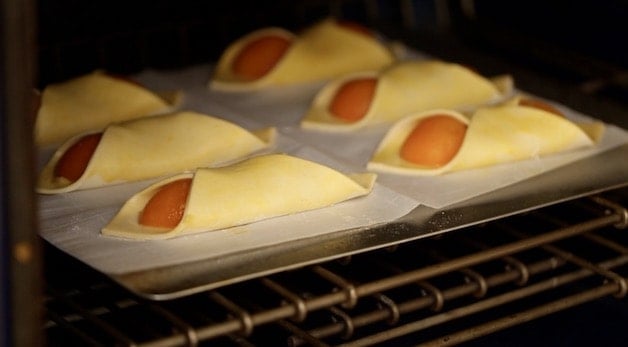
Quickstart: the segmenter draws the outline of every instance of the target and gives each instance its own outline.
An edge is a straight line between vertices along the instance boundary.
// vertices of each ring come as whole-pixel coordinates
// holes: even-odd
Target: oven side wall
[[[41,336],[36,332],[40,330],[41,322],[40,311],[41,275],[40,252],[36,221],[35,195],[32,190],[33,184],[33,163],[31,101],[35,74],[33,61],[36,24],[34,7],[34,2],[25,0],[6,0],[0,4],[0,42],[2,46],[0,101],[0,157],[2,164],[0,193],[1,199],[0,265],[0,346],[41,346]]]

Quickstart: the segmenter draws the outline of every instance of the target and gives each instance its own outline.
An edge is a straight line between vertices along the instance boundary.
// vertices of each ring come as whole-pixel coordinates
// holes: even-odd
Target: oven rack
[[[628,190],[624,188],[560,203],[441,235],[250,280],[178,299],[156,302],[136,297],[106,278],[50,247],[46,247],[46,266],[57,271],[47,271],[44,305],[44,335],[48,346],[95,345],[150,346],[326,346],[407,345],[446,346],[480,341],[493,333],[591,302],[611,300],[618,305],[626,305],[628,266]]]

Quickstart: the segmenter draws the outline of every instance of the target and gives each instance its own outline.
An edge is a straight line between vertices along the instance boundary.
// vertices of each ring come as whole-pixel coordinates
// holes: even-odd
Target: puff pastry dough
[[[41,173],[37,185],[37,192],[48,194],[60,193],[158,177],[195,169],[199,167],[223,164],[271,147],[274,143],[276,129],[271,127],[252,133],[237,125],[215,117],[193,112],[180,112],[172,114],[162,115],[113,124],[106,128],[98,145],[82,176],[72,184],[65,179],[53,176],[55,165],[68,148],[84,135],[79,135],[67,141],[56,151]]]
[[[601,136],[604,125],[599,122],[582,127],[561,116],[534,107],[520,106],[514,103],[508,103],[498,106],[480,108],[469,118],[459,112],[451,110],[433,110],[408,116],[394,124],[384,137],[367,165],[370,170],[408,175],[436,175],[448,172],[477,168],[535,158],[555,153],[593,146]],[[468,125],[462,145],[456,155],[446,165],[436,168],[425,168],[403,159],[399,154],[400,148],[407,137],[421,120],[439,114],[448,115]]]
[[[221,229],[246,224],[265,219],[326,207],[350,199],[369,194],[376,179],[376,174],[370,173],[350,174],[346,175],[328,167],[303,159],[283,154],[270,154],[251,158],[228,166],[198,169],[194,174],[190,173],[174,176],[153,185],[135,195],[128,200],[113,219],[102,230],[102,234],[112,236],[137,239],[164,239],[186,234]],[[139,215],[148,201],[163,185],[176,180],[189,177],[193,179],[183,217],[178,225],[172,229],[142,226],[138,223]]]
[[[77,134],[89,131],[101,130],[108,124],[171,111],[178,101],[179,95],[168,101],[160,96],[133,82],[110,76],[102,71],[95,72],[63,82],[51,85],[45,88],[41,96],[41,102],[37,115],[34,132],[35,141],[38,146],[57,145]]]
[[[225,49],[217,64],[216,69],[209,84],[211,89],[237,91],[254,90],[272,86],[282,86],[327,80],[349,72],[364,70],[378,69],[390,64],[396,59],[391,50],[376,39],[355,31],[342,27],[334,19],[327,19],[316,24],[297,35],[280,28],[266,28],[255,31],[237,40]],[[286,38],[292,41],[291,46],[274,68],[261,78],[253,81],[243,81],[233,73],[231,67],[237,54],[251,41],[269,35],[274,35]]]
[[[513,90],[513,83],[510,76],[501,76],[492,80],[483,77],[467,68],[457,64],[435,60],[423,61],[411,60],[399,62],[380,71],[363,72],[347,75],[329,82],[316,96],[301,123],[302,128],[329,131],[350,131],[370,125],[391,123],[411,113],[424,111],[437,108],[468,110],[504,100]],[[329,110],[329,106],[338,89],[348,81],[367,77],[377,78],[377,86],[369,108],[363,118],[355,122],[348,122],[333,115]]]

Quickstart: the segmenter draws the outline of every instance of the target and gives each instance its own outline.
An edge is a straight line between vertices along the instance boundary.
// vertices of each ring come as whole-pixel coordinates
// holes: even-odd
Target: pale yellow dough
[[[351,131],[371,125],[390,124],[409,114],[437,108],[443,108],[467,111],[478,107],[503,101],[513,91],[513,82],[509,75],[490,80],[458,64],[434,60],[409,60],[399,62],[380,71],[367,71],[344,76],[330,82],[318,93],[301,122],[302,128],[329,131]],[[369,109],[363,118],[355,122],[349,122],[335,116],[329,111],[329,107],[338,89],[348,81],[362,78],[377,78],[377,83],[375,93]]]
[[[201,167],[217,165],[240,159],[246,156],[274,146],[276,128],[266,128],[253,133],[233,123],[211,116],[194,112],[179,112],[172,114],[162,115],[128,121],[111,125],[105,129],[100,142],[83,175],[75,183],[69,183],[66,179],[54,178],[54,169],[58,161],[66,150],[85,134],[79,135],[69,140],[57,150],[40,174],[37,186],[38,193],[53,194],[166,176]]]
[[[202,168],[193,173],[174,176],[149,187],[130,198],[108,225],[101,230],[104,235],[135,239],[164,239],[186,234],[222,229],[272,218],[330,206],[343,201],[369,194],[376,179],[376,174],[370,173],[350,174],[346,175],[328,167],[311,161],[284,154],[270,154],[255,157],[227,166],[215,168]],[[185,177],[193,177],[191,188],[182,220],[174,229],[169,229],[144,226],[138,223],[139,215],[150,198],[165,184]]]
[[[209,83],[211,89],[220,90],[239,91],[256,90],[274,86],[284,86],[328,80],[346,73],[356,71],[378,69],[390,64],[395,60],[395,56],[390,49],[376,39],[355,31],[340,26],[332,19],[327,19],[316,24],[297,35],[280,28],[266,28],[255,31],[237,40],[225,49],[217,64],[216,69]],[[292,43],[287,52],[270,72],[261,78],[253,81],[243,81],[232,72],[231,66],[238,53],[251,41],[267,35],[275,35],[289,39]]]
[[[546,111],[534,108],[507,103],[499,106],[480,108],[469,118],[459,112],[450,110],[433,110],[408,116],[394,124],[384,137],[367,165],[370,170],[408,175],[436,175],[448,172],[464,170],[541,157],[552,154],[592,146],[599,140],[603,123],[593,126],[581,127],[565,118]],[[468,126],[461,148],[454,158],[447,164],[438,168],[425,168],[405,160],[400,156],[399,151],[406,138],[421,120],[437,114],[444,114],[459,120]],[[590,137],[588,130],[593,130]]]
[[[102,130],[108,124],[172,111],[178,102],[180,95],[168,101],[151,91],[132,82],[110,76],[100,70],[95,72],[60,83],[50,85],[44,89],[41,98],[41,103],[37,115],[34,132],[35,141],[38,146],[58,145],[76,134],[92,131]]]

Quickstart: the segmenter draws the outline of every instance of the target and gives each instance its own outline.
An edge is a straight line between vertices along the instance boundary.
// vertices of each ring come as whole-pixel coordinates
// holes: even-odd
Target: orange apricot
[[[375,92],[377,81],[375,78],[362,78],[349,81],[340,87],[333,98],[329,106],[329,111],[336,117],[350,122],[354,122],[363,118],[367,112],[369,108]]]
[[[84,136],[66,150],[57,162],[54,169],[54,177],[62,177],[72,182],[77,181],[83,174],[91,158],[99,143],[103,133],[96,133]]]
[[[271,35],[258,38],[250,42],[238,53],[233,62],[232,69],[235,74],[242,79],[249,81],[258,79],[262,77],[275,67],[291,45],[291,41],[285,38]]]
[[[400,154],[402,158],[410,162],[423,166],[434,168],[442,166],[446,164],[455,156],[463,142],[465,136],[467,125],[456,119],[446,115],[435,115],[422,120],[417,125],[406,139],[400,150]]]
[[[167,184],[160,188],[151,198],[147,203],[141,212],[139,218],[139,223],[146,226],[166,228],[173,228],[177,226],[182,219],[191,185],[193,179],[187,178],[174,181]]]
[[[536,99],[524,98],[520,100],[519,101],[519,105],[531,107],[543,110],[548,112],[553,113],[559,116],[564,117],[563,113],[553,106],[543,101]]]
[[[374,34],[370,29],[363,25],[352,21],[344,20],[340,20],[336,22],[337,25],[343,28],[348,29],[353,31],[370,37],[374,37]]]

